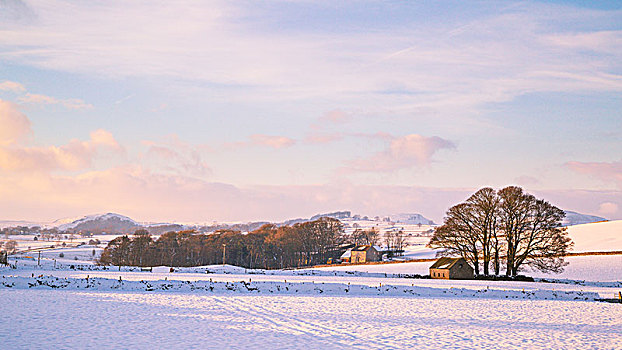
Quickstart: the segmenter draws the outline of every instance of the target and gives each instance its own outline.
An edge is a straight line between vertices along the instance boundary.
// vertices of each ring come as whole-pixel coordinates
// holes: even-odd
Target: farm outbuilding
[[[474,276],[474,271],[472,267],[468,264],[464,258],[456,258],[442,257],[437,260],[429,269],[431,278],[440,279],[472,279]]]
[[[381,257],[380,253],[374,246],[368,245],[360,245],[351,249],[350,256],[350,263],[359,263],[379,261]]]

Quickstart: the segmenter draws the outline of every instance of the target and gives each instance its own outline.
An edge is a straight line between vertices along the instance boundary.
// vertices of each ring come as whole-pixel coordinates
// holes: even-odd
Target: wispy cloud
[[[93,105],[87,103],[79,99],[58,99],[50,96],[39,94],[34,94],[28,93],[18,98],[18,101],[25,104],[46,105],[61,105],[68,109],[79,110],[84,109],[88,109],[93,108]]]
[[[319,120],[320,122],[341,123],[347,122],[351,120],[352,118],[352,113],[350,113],[343,111],[339,109],[335,109],[337,110],[332,110],[324,114]]]
[[[586,162],[572,161],[565,164],[570,169],[578,173],[586,174],[603,180],[613,182],[618,184],[618,186],[622,187],[622,161],[612,162]]]
[[[456,145],[452,142],[436,136],[428,137],[416,134],[412,134],[404,136],[393,138],[386,149],[367,158],[354,160],[349,163],[349,168],[356,171],[383,172],[391,171],[418,166],[427,166],[432,162],[432,158],[434,154],[443,149],[455,149]]]
[[[162,140],[156,141],[145,140],[141,143],[147,147],[147,151],[142,155],[140,161],[144,166],[149,168],[156,172],[183,175],[191,177],[205,178],[212,174],[212,170],[203,158],[202,153],[208,149],[204,146],[195,146],[183,141],[175,134],[171,134]]]
[[[10,81],[5,81],[0,83],[0,90],[3,91],[10,91],[18,93],[26,91],[25,87],[21,84],[16,82]]]
[[[80,99],[73,98],[69,99],[58,99],[51,96],[40,94],[35,94],[28,92],[25,86],[20,83],[6,80],[0,83],[0,91],[9,91],[18,94],[17,101],[23,104],[48,105],[61,105],[68,109],[72,109],[76,110],[93,108],[93,106]]]
[[[522,175],[514,179],[515,182],[521,185],[526,186],[532,186],[540,184],[541,182],[539,179],[533,176],[526,175]]]
[[[225,144],[225,148],[232,149],[236,149],[248,147],[256,147],[256,146],[273,148],[274,149],[278,149],[290,147],[296,144],[296,140],[286,136],[271,135],[261,134],[254,134],[249,137],[247,141],[231,142]]]
[[[134,97],[136,95],[134,94],[130,94],[122,98],[115,101],[114,103],[117,105],[121,104],[130,99]]]
[[[304,138],[304,142],[311,144],[323,144],[335,142],[341,140],[345,137],[345,134],[341,132],[334,132],[316,131],[312,131]]]
[[[295,140],[288,137],[282,136],[276,136],[259,134],[251,135],[251,140],[253,144],[258,145],[266,146],[277,149],[282,148],[289,147],[295,144],[296,142]]]
[[[175,2],[139,2],[74,3],[59,0],[31,5],[38,18],[27,26],[10,22],[4,23],[0,44],[4,59],[44,68],[120,77],[169,77],[194,81],[204,85],[245,91],[244,98],[275,99],[344,96],[357,96],[351,103],[370,108],[381,100],[403,110],[416,111],[429,109],[436,113],[465,115],[489,102],[505,102],[527,93],[547,91],[620,91],[620,76],[610,73],[620,70],[620,30],[590,30],[591,24],[616,21],[618,13],[539,3],[520,3],[492,12],[482,5],[482,15],[469,18],[458,15],[440,23],[423,25],[415,20],[390,24],[390,10],[378,13],[378,26],[371,30],[354,31],[348,30],[326,31],[318,30],[274,31],[279,17],[263,16],[262,5],[216,1],[206,5],[189,1]],[[175,23],[175,31],[164,30],[160,23]],[[327,11],[334,10],[328,5],[317,5]],[[332,117],[339,119],[345,115],[335,112]]]
[[[619,214],[620,209],[618,204],[617,203],[609,202],[604,202],[599,205],[599,209],[598,212],[606,216]]]

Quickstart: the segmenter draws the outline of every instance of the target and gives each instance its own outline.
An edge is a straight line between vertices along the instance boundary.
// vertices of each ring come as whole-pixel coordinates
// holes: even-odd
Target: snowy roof
[[[440,257],[431,267],[430,265],[430,269],[449,269],[459,261],[464,259],[462,258],[458,258]]]
[[[357,246],[351,249],[354,251],[366,251],[373,247],[369,245],[359,245],[361,246]],[[374,249],[378,250],[375,248],[374,248]]]

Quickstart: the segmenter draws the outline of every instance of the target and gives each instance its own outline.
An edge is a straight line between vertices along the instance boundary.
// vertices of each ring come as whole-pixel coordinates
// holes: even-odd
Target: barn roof
[[[342,254],[340,258],[343,259],[352,257],[351,256],[351,249],[346,250],[343,254]]]
[[[449,269],[459,261],[464,259],[462,258],[458,258],[440,257],[431,267],[430,265],[430,269]]]
[[[373,247],[369,245],[360,245],[353,248],[352,247],[352,251],[366,251]]]

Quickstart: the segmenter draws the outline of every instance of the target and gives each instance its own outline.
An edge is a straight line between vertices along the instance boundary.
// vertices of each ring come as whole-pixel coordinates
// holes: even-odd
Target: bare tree
[[[535,201],[535,197],[524,192],[522,188],[515,186],[509,186],[499,191],[500,203],[500,228],[503,233],[506,246],[506,276],[515,275],[515,270],[516,256],[519,248],[526,239],[527,232],[530,222],[530,214],[531,204]]]
[[[473,205],[466,203],[462,203],[454,206],[449,209],[446,214],[443,225],[435,229],[434,233],[427,246],[436,249],[442,249],[436,254],[439,256],[448,256],[457,255],[462,257],[473,266],[476,275],[479,275],[479,265],[480,245],[479,238],[475,230],[473,210]]]
[[[560,223],[563,219],[565,215],[563,211],[543,200],[536,200],[534,199],[530,205],[530,214],[527,229],[523,232],[522,236],[514,237],[514,242],[518,242],[513,249],[513,264],[511,267],[510,275],[515,276],[518,272],[523,264],[527,265],[544,272],[554,272],[559,274],[567,264],[564,260],[564,257],[573,245],[572,241],[568,236],[565,227],[561,227]]]
[[[489,266],[492,260],[495,274],[499,276],[501,261],[505,261],[506,276],[516,276],[522,266],[526,265],[547,272],[560,272],[565,265],[564,257],[573,244],[561,224],[565,212],[545,201],[537,199],[519,187],[509,186],[496,192],[491,188],[481,189],[468,198],[466,202],[454,206],[449,209],[444,220],[444,224],[436,230],[427,246],[443,250],[438,255],[459,255],[472,264],[476,273],[479,274],[480,257],[483,264],[483,275],[490,275]]]
[[[400,255],[402,255],[403,251],[406,246],[406,238],[405,233],[401,230],[399,230],[394,233],[394,244],[396,252]]]
[[[358,246],[364,244],[365,241],[364,230],[359,229],[355,229],[352,233],[350,237],[350,239],[351,243]]]
[[[17,246],[17,242],[14,240],[10,240],[4,243],[4,250],[9,254],[13,254],[16,250]]]
[[[379,232],[376,228],[372,227],[371,229],[367,230],[364,231],[364,244],[367,245],[372,245],[372,246],[377,244],[379,240]]]
[[[395,241],[395,233],[392,231],[386,231],[383,236],[384,236],[384,242],[387,248],[387,250],[391,251],[394,249]]]
[[[495,274],[498,275],[500,267],[499,256],[499,240],[497,234],[497,221],[499,206],[499,199],[495,190],[489,187],[486,187],[479,190],[468,198],[467,202],[470,206],[472,218],[472,222],[474,232],[477,236],[481,247],[481,253],[483,265],[483,275],[489,275],[489,269],[490,261],[494,259],[494,264]]]

